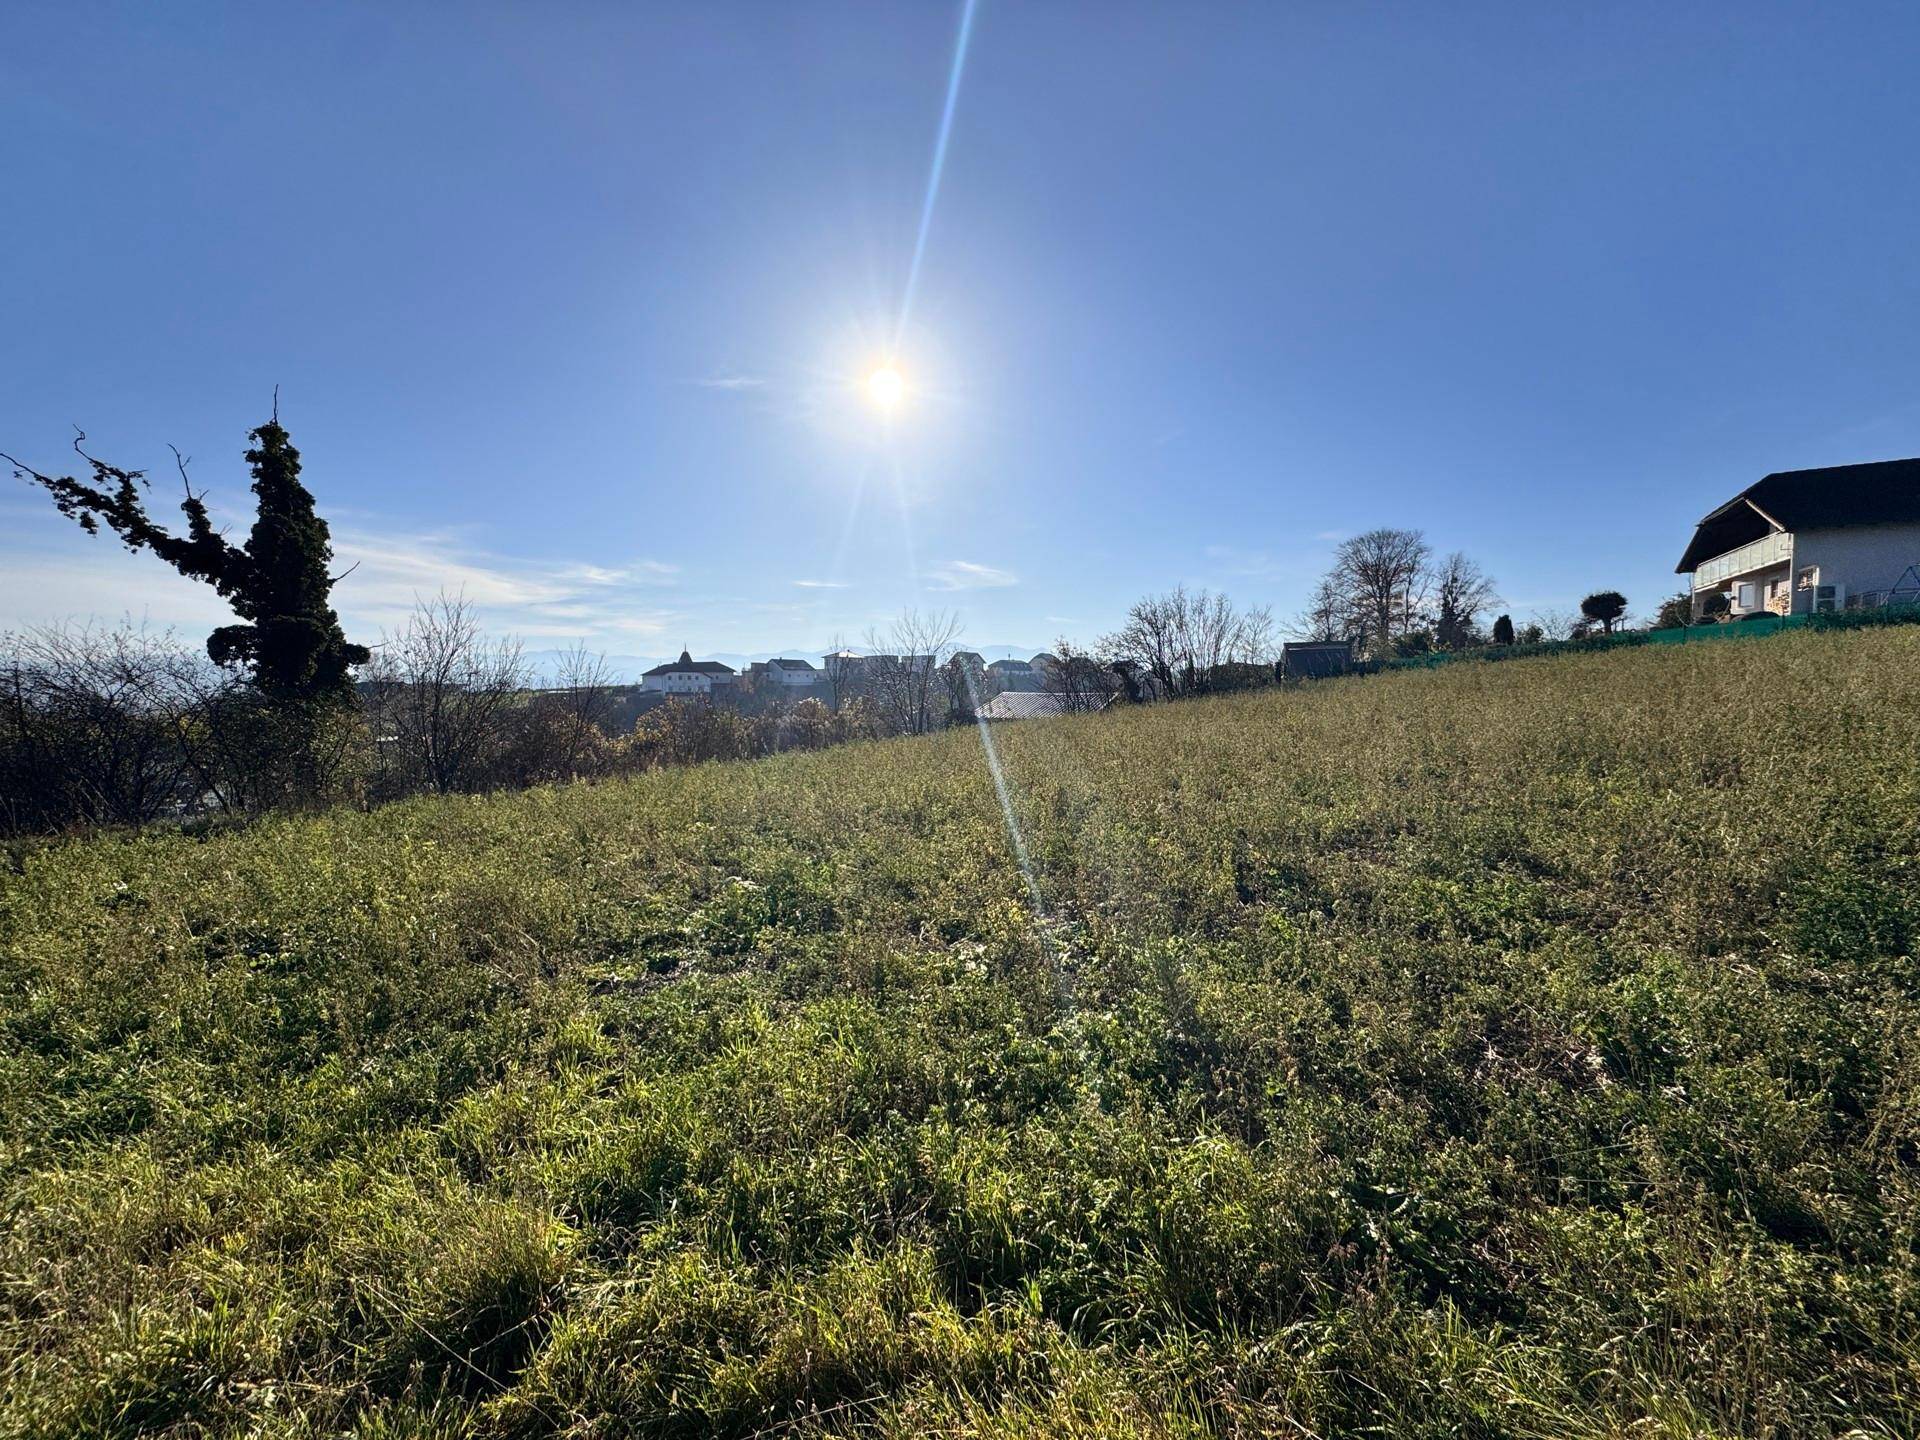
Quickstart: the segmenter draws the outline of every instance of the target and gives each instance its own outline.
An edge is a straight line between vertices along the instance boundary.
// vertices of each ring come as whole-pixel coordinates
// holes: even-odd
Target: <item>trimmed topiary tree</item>
[[[1616,591],[1601,591],[1589,595],[1580,602],[1581,613],[1589,621],[1600,625],[1605,634],[1611,635],[1617,623],[1626,612],[1628,601],[1624,595]]]
[[[187,522],[182,535],[156,524],[146,512],[144,472],[109,465],[82,450],[84,433],[74,447],[92,469],[91,481],[46,475],[6,455],[17,476],[46,488],[60,512],[94,535],[103,521],[131,552],[147,548],[183,575],[212,585],[243,623],[222,626],[207,638],[207,653],[219,666],[245,670],[254,687],[280,705],[343,702],[352,697],[351,668],[369,660],[367,648],[347,641],[330,602],[330,531],[300,479],[300,457],[277,418],[253,430],[245,457],[252,471],[257,514],[245,547],[236,547],[213,528],[203,497],[192,490],[184,459],[175,454],[186,495],[179,507]]]

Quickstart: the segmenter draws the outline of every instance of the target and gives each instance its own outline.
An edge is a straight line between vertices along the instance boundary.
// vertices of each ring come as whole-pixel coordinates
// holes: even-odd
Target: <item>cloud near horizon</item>
[[[679,583],[678,566],[646,558],[614,566],[506,557],[480,548],[453,532],[375,533],[346,524],[333,529],[333,603],[350,635],[369,638],[402,626],[419,602],[442,592],[462,596],[475,607],[488,630],[534,640],[574,640],[618,644],[667,634],[685,618],[677,608],[661,604],[663,593]],[[198,629],[228,622],[233,617],[211,588],[180,576],[148,554],[132,554],[108,537],[88,538],[63,521],[22,516],[27,547],[0,560],[0,628],[123,621],[160,628]]]

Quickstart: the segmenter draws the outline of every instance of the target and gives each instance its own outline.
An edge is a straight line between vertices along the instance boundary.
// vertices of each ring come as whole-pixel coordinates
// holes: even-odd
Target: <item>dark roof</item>
[[[816,668],[805,659],[782,658],[776,657],[767,662],[768,666],[781,668],[787,670],[799,670],[812,671]]]
[[[736,673],[731,667],[719,662],[693,661],[688,651],[683,650],[678,660],[653,667],[643,672],[643,678],[664,674],[693,672],[714,676],[731,676]]]
[[[1004,658],[991,662],[987,667],[991,669],[1017,669],[1024,670],[1032,668],[1030,661],[1011,658]]]
[[[1703,517],[1675,572],[1689,573],[1705,560],[1759,538],[1777,528],[1790,531],[1849,526],[1920,522],[1920,458],[1771,473]]]

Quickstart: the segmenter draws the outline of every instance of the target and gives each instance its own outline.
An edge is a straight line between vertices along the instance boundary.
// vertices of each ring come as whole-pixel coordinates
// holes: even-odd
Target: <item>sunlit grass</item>
[[[657,774],[631,782],[266,822],[244,835],[127,837],[37,849],[0,882],[0,1434],[533,1435],[836,1433],[911,1435],[1317,1434],[1766,1435],[1913,1431],[1920,1007],[1920,631],[1900,630],[1448,669],[996,731],[1045,918],[1040,927],[973,733]]]

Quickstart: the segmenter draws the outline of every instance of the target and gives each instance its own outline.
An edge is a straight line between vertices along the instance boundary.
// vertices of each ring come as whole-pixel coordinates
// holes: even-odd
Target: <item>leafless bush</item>
[[[874,653],[861,665],[863,680],[883,727],[892,734],[923,734],[947,724],[951,700],[945,668],[953,654],[960,631],[959,615],[951,611],[906,609],[885,633],[869,631],[867,648]]]
[[[1110,658],[1083,650],[1063,637],[1054,643],[1054,662],[1043,667],[1041,681],[1044,691],[1058,697],[1063,709],[1069,712],[1088,712],[1101,709],[1125,689],[1123,677]]]
[[[15,831],[55,830],[78,824],[141,824],[181,810],[192,795],[192,776],[179,744],[178,717],[185,705],[179,682],[184,653],[168,636],[131,628],[55,627],[0,637],[0,823]]]
[[[472,606],[464,597],[443,594],[419,605],[404,627],[376,647],[365,691],[376,747],[376,785],[383,795],[423,789],[444,793],[492,788],[504,780],[504,761],[511,738],[512,709],[525,703],[528,672],[518,641],[488,639]]]
[[[1204,589],[1191,591],[1180,585],[1166,595],[1145,597],[1133,604],[1121,629],[1102,641],[1100,648],[1116,662],[1129,663],[1152,678],[1162,695],[1178,698],[1229,687],[1237,682],[1233,667],[1266,667],[1274,655],[1274,623],[1266,607],[1237,608],[1227,596]]]

